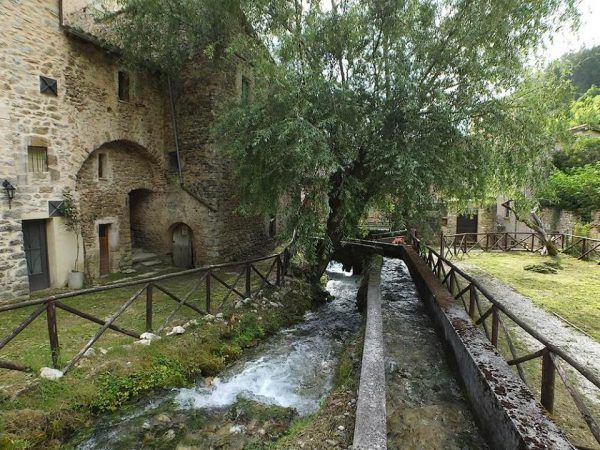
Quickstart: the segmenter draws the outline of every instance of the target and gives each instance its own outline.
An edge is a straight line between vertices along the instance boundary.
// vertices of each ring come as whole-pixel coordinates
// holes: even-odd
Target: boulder
[[[145,340],[152,341],[161,339],[161,337],[155,334],[149,332],[145,332],[140,335],[141,340]]]

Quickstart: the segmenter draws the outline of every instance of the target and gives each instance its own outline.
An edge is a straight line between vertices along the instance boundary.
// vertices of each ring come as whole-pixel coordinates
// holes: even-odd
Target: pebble
[[[163,435],[164,440],[169,441],[173,440],[175,437],[175,432],[173,429],[169,429],[165,434],[164,437]]]
[[[343,431],[345,430],[345,427],[341,425],[339,427],[338,425],[338,430]]]

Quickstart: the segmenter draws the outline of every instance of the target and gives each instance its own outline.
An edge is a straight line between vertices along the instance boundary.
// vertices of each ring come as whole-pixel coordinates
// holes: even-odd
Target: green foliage
[[[72,192],[68,187],[63,190],[63,202],[61,208],[61,212],[65,219],[65,228],[69,231],[73,232],[75,236],[77,249],[76,258],[74,264],[74,271],[77,271],[78,267],[79,253],[79,240],[81,233],[81,229],[82,223],[80,214]]]
[[[576,168],[567,173],[561,171],[557,171],[550,177],[549,182],[544,195],[544,203],[551,205],[577,213],[581,218],[587,221],[591,220],[591,213],[596,210],[600,209],[600,161],[593,164],[589,164],[582,167]]]
[[[100,0],[97,14],[98,20],[110,30],[104,36],[111,44],[119,48],[124,61],[135,66],[177,75],[184,65],[200,54],[210,58],[215,58],[223,54],[241,28],[242,20],[238,0]]]
[[[573,168],[580,167],[600,161],[600,137],[583,136],[576,139],[553,156],[553,163],[558,169],[564,172],[568,171]]]
[[[394,0],[386,2],[333,1],[330,8],[318,2],[265,1],[219,2],[211,0],[117,0],[126,13],[115,16],[112,25],[125,59],[174,72],[201,51],[212,55],[241,54],[254,65],[254,81],[249,105],[237,98],[223,102],[214,132],[215,139],[234,161],[242,198],[242,212],[267,215],[283,208],[289,229],[298,229],[306,258],[318,258],[320,270],[342,238],[357,235],[360,221],[372,204],[392,199],[402,221],[431,206],[435,197],[455,198],[460,201],[481,199],[493,190],[514,191],[536,184],[546,166],[549,143],[554,141],[555,104],[562,96],[562,86],[548,83],[525,83],[523,88],[515,89],[524,79],[530,51],[543,42],[544,37],[575,15],[574,0],[553,0],[484,2],[467,0]],[[235,35],[241,22],[254,31]],[[326,238],[317,245],[312,237],[323,230]]]
[[[580,98],[571,105],[571,115],[570,126],[587,125],[594,127],[600,128],[600,87],[593,86]]]
[[[576,88],[576,92],[577,96],[582,95],[593,86],[600,86],[600,72],[597,67],[600,67],[600,46],[596,46],[591,48],[586,48],[576,52],[568,54],[560,58],[561,59],[551,66],[554,70],[558,64],[566,64],[570,69],[569,79]]]
[[[132,399],[137,397],[141,394],[155,389],[184,384],[185,382],[182,366],[178,361],[165,357],[156,357],[149,370],[128,375],[114,375],[107,373],[100,375],[98,380],[99,386],[98,395],[92,403],[92,408],[99,411],[114,411],[118,408]]]

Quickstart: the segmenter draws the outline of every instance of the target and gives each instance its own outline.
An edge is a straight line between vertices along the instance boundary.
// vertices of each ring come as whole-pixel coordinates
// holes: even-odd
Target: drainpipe
[[[63,18],[64,20],[63,13],[63,0],[58,0],[58,8],[59,24],[59,28],[63,29],[62,28],[64,27],[64,23]]]
[[[170,104],[171,118],[173,129],[177,160],[179,182],[181,189],[187,193],[211,211],[216,212],[217,210],[190,190],[184,185],[184,181],[182,173],[180,149],[178,126],[176,117],[175,106],[171,76],[167,74],[167,78]]]

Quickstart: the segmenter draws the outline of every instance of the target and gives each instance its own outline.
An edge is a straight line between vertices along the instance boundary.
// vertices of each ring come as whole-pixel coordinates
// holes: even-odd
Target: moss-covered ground
[[[463,261],[480,268],[507,284],[520,293],[529,298],[537,305],[545,310],[559,315],[583,330],[600,342],[600,267],[597,263],[581,261],[569,256],[561,256],[555,259],[558,263],[560,268],[556,274],[545,274],[524,270],[524,266],[552,260],[551,258],[524,252],[495,253],[471,252]]]
[[[278,330],[299,320],[312,303],[308,288],[301,282],[291,280],[279,294],[265,288],[261,294],[266,298],[273,294],[284,307],[275,307],[267,301],[249,303],[240,308],[234,308],[234,295],[230,295],[220,308],[223,313],[223,320],[206,320],[189,308],[181,308],[169,326],[181,324],[197,318],[198,324],[189,326],[183,335],[166,337],[147,346],[132,345],[135,339],[109,330],[94,346],[96,354],[84,360],[59,381],[43,380],[32,374],[0,370],[0,448],[60,448],[78,431],[92,425],[96,414],[114,410],[153,390],[189,384],[199,376],[213,376],[241,354],[244,348],[255,346],[262,339]],[[42,315],[2,351],[2,357],[30,365],[35,369],[51,364],[46,322]],[[58,323],[62,364],[78,352],[100,326],[59,310]],[[86,295],[68,300],[69,305],[102,318],[110,316],[137,288],[133,287]],[[142,296],[115,324],[142,332],[145,325],[145,303]],[[176,305],[175,301],[154,289],[154,324],[159,326]],[[190,291],[199,280],[197,275],[165,281],[160,283],[180,296]],[[0,336],[4,336],[32,311],[27,309],[3,314],[0,323]],[[228,290],[213,280],[213,314]],[[201,283],[189,300],[204,309],[205,284]],[[234,271],[219,274],[222,279],[233,282],[238,274]],[[261,281],[254,276],[253,287],[258,288]],[[243,276],[237,288],[243,290]]]

